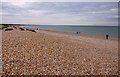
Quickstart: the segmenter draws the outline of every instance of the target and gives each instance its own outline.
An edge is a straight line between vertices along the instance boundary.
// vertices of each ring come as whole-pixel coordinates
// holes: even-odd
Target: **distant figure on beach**
[[[109,36],[110,35],[106,34],[106,38],[108,41]]]
[[[78,32],[75,33],[78,34]]]
[[[38,29],[39,28],[35,29],[38,30]]]
[[[76,34],[80,34],[80,32],[76,32]]]

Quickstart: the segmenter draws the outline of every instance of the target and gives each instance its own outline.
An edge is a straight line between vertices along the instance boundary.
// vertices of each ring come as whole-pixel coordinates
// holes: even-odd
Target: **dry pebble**
[[[76,35],[64,33],[57,32],[43,31],[38,31],[35,33],[27,31],[12,30],[14,31],[7,32],[3,31],[2,44],[2,50],[3,56],[2,54],[3,64],[3,72],[4,74],[15,75],[102,75],[100,74],[105,75],[111,74],[114,75],[118,74],[118,67],[117,46],[116,41],[108,41],[113,45],[108,45],[106,49],[103,43],[104,43],[104,40],[103,39],[89,38],[85,39],[85,37],[80,37]],[[100,43],[99,45],[97,44]]]

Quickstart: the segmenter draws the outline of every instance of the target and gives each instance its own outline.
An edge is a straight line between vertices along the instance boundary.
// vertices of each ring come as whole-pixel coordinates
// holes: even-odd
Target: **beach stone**
[[[112,74],[117,74],[118,61],[117,52],[117,46],[116,41],[109,41],[110,45],[108,45],[106,51],[106,48],[104,44],[105,41],[103,39],[89,38],[91,37],[86,38],[86,37],[81,35],[80,37],[72,34],[62,33],[57,32],[43,31],[39,30],[35,33],[28,31],[12,30],[14,31],[7,32],[3,32],[2,42],[3,63],[4,61],[3,69],[3,73],[10,74],[17,74],[22,75],[20,74],[29,75],[38,75],[36,74],[43,75],[94,75],[105,74],[103,75]],[[113,46],[111,46],[112,43]]]

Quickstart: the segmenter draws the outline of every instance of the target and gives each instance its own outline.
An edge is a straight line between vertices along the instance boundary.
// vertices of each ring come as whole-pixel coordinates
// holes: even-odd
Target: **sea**
[[[85,34],[95,35],[104,36],[107,34],[112,37],[119,37],[120,36],[118,32],[119,29],[120,31],[120,26],[88,26],[76,25],[78,26],[74,25],[31,25],[26,27],[37,29],[36,28],[40,29],[51,30],[59,31],[70,32],[79,32]]]

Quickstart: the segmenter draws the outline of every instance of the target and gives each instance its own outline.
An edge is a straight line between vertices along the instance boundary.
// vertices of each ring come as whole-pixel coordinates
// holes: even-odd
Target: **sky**
[[[2,7],[0,11],[0,17],[2,17],[2,23],[15,24],[38,24],[47,25],[45,24],[53,25],[57,25],[55,24],[61,25],[65,24],[70,25],[87,25],[110,26],[114,26],[118,25],[118,4],[117,2],[113,2],[113,0],[109,0],[110,1],[106,0],[106,2],[96,2],[98,1],[91,2],[88,0],[85,1],[87,2],[67,2],[69,1],[63,2],[43,2],[42,0],[38,1],[29,1],[28,3],[28,0],[21,1],[15,0],[17,1],[13,1],[9,0],[10,1],[5,0],[0,3],[2,3],[1,7]],[[116,0],[114,0],[114,1],[118,1]],[[78,0],[74,0],[76,1]]]

